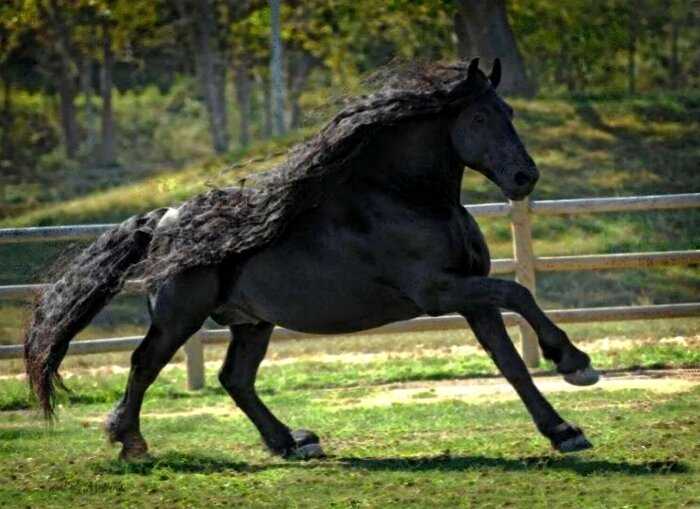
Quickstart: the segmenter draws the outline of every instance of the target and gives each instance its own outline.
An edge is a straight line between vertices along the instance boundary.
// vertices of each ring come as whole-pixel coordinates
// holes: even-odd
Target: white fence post
[[[205,384],[204,351],[203,349],[202,334],[200,330],[185,343],[184,347],[186,355],[187,381],[188,389],[193,390],[199,390],[203,388]]]
[[[529,201],[527,198],[521,201],[511,201],[511,226],[513,241],[514,256],[516,264],[515,275],[518,282],[527,288],[535,295],[535,259],[533,249]],[[530,326],[522,319],[519,325],[521,340],[521,352],[527,367],[537,367],[540,362],[540,353],[536,334]]]

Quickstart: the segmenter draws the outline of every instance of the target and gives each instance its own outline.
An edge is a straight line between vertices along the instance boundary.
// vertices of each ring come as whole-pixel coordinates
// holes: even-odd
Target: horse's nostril
[[[514,178],[515,182],[518,186],[523,186],[530,183],[533,179],[525,173],[521,171],[519,171],[515,174]]]

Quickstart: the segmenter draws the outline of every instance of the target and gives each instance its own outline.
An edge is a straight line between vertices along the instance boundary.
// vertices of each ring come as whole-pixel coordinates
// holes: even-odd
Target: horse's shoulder
[[[483,234],[478,224],[471,214],[463,207],[460,206],[460,210],[458,214],[461,235],[464,248],[464,263],[470,274],[471,275],[487,276],[490,271],[490,253]]]

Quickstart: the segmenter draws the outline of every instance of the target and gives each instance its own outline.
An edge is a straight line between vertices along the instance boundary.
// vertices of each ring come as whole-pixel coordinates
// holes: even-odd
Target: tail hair
[[[57,370],[69,347],[69,343],[123,287],[128,269],[146,257],[149,245],[158,222],[168,209],[161,208],[142,215],[134,216],[101,235],[96,241],[80,253],[66,268],[55,282],[38,294],[34,304],[33,314],[25,331],[24,348],[25,367],[30,387],[37,398],[46,419],[53,419],[57,387],[66,389]]]

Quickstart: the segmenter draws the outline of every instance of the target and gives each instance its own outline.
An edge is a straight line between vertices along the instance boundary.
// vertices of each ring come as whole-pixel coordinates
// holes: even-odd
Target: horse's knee
[[[230,372],[223,370],[219,372],[218,378],[220,383],[236,402],[243,398],[245,398],[253,393],[254,389],[254,384]]]
[[[506,290],[504,297],[509,309],[515,308],[535,301],[531,291],[528,288],[517,282],[509,281]]]

